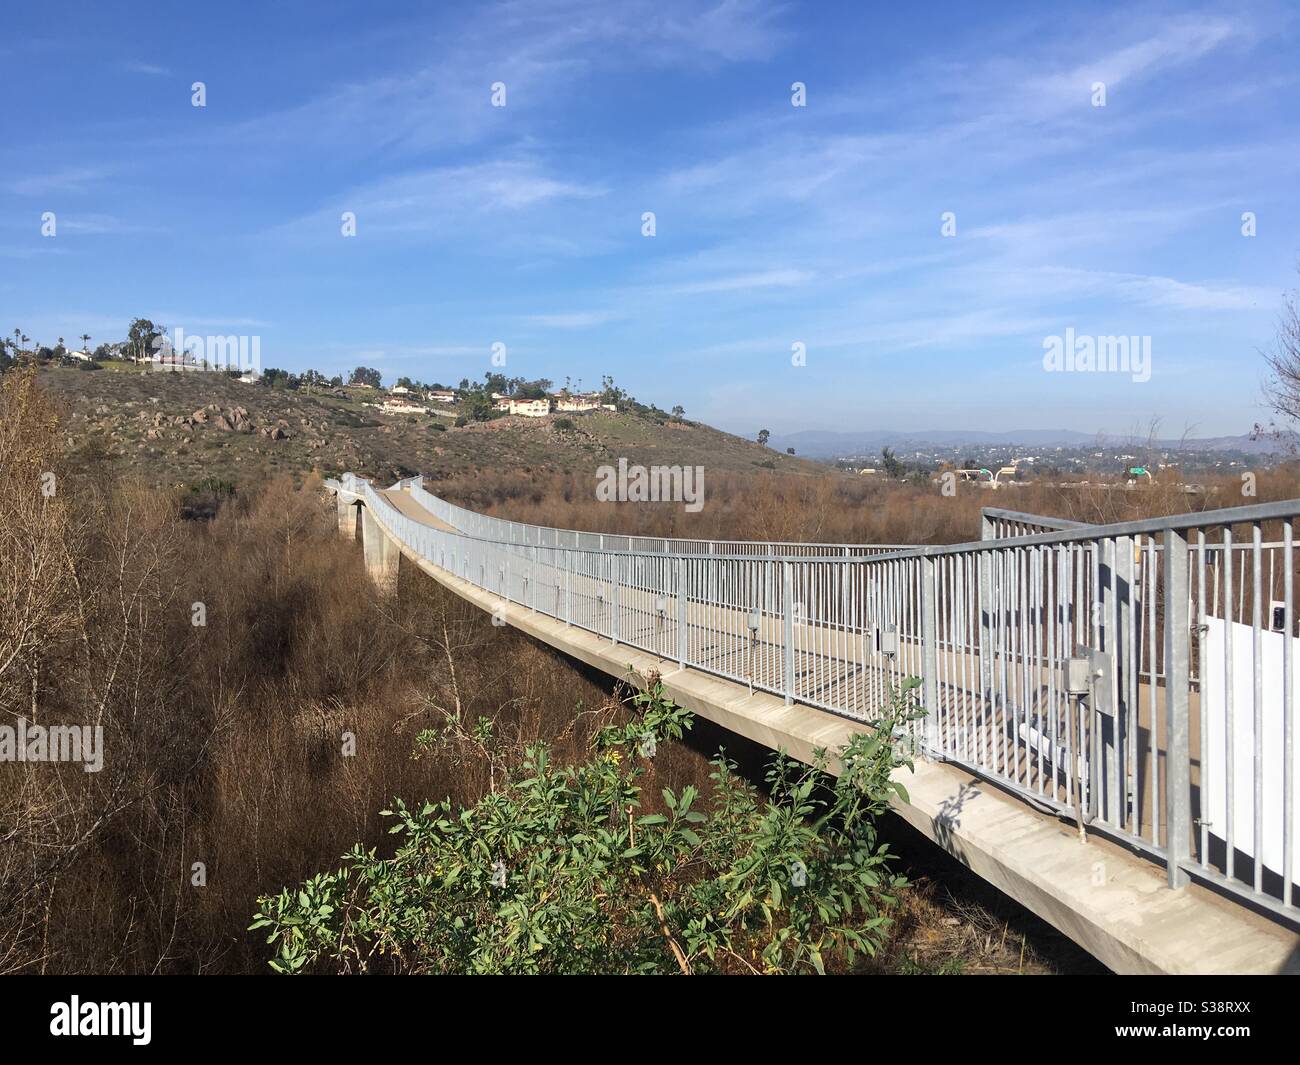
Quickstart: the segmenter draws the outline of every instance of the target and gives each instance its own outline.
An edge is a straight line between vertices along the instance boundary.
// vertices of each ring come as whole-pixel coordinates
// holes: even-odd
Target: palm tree
[[[88,354],[89,354],[89,342],[91,338],[89,334],[82,334],[79,339],[82,341],[82,350]]]

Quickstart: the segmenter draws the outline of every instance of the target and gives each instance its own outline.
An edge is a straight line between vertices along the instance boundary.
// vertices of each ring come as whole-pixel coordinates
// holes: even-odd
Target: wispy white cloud
[[[794,269],[774,269],[764,271],[709,278],[666,286],[667,290],[673,293],[684,295],[744,291],[769,288],[783,288],[805,285],[811,282],[816,275],[809,271]]]
[[[122,235],[155,233],[162,232],[161,228],[155,225],[132,221],[112,214],[102,213],[61,213],[57,213],[57,231],[59,235],[69,234],[80,235]]]
[[[586,312],[540,314],[528,316],[527,321],[546,328],[570,329],[587,328],[607,323],[621,317],[617,312],[592,311]]]
[[[332,205],[275,228],[284,234],[338,236],[343,212],[355,213],[358,237],[406,237],[434,234],[449,235],[481,224],[503,226],[502,217],[559,202],[586,200],[606,195],[604,187],[551,175],[541,164],[527,160],[506,160],[435,168],[383,178],[338,196]]]
[[[82,193],[101,182],[115,171],[113,167],[67,166],[59,169],[18,178],[8,183],[7,187],[10,191],[22,196],[44,196],[71,193]]]
[[[122,64],[124,71],[155,76],[165,76],[171,74],[171,69],[165,66],[137,60],[128,60]]]
[[[1193,64],[1230,42],[1251,36],[1248,18],[1189,16],[1163,20],[1146,35],[1093,57],[1068,69],[1031,77],[1024,84],[1023,99],[1038,112],[1077,106],[1089,99],[1093,82],[1106,84],[1108,96],[1115,89],[1151,78],[1170,68]]]
[[[1116,295],[1148,306],[1181,311],[1237,311],[1270,309],[1279,305],[1280,291],[1265,287],[1226,282],[1193,282],[1155,275],[1097,272],[1091,276],[1104,284]]]

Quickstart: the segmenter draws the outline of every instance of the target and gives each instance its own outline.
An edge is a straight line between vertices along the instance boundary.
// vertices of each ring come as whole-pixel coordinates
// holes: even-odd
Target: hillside
[[[350,389],[347,394],[295,392],[242,383],[223,374],[142,372],[131,368],[85,370],[48,366],[39,379],[63,414],[71,445],[104,451],[150,484],[189,486],[214,483],[245,486],[277,474],[360,472],[387,481],[421,472],[433,480],[473,476],[477,471],[585,474],[625,456],[630,464],[702,465],[711,473],[774,469],[786,472],[825,472],[825,468],[692,421],[660,421],[638,414],[600,411],[535,419],[509,416],[456,428],[452,418],[421,414],[386,415],[370,405],[379,394]]]

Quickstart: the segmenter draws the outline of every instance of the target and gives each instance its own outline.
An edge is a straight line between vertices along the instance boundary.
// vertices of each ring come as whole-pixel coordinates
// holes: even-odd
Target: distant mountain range
[[[819,458],[877,454],[885,446],[896,450],[932,447],[983,447],[1000,445],[1038,448],[1055,447],[1145,447],[1149,442],[1134,436],[1083,432],[1061,429],[1027,429],[1004,431],[936,430],[913,431],[876,431],[844,432],[809,430],[772,436],[769,445],[782,451],[792,446],[798,455]],[[1256,439],[1244,434],[1237,436],[1158,440],[1151,442],[1160,449],[1211,451],[1234,451],[1252,454],[1282,454],[1291,449],[1284,440],[1271,437]]]

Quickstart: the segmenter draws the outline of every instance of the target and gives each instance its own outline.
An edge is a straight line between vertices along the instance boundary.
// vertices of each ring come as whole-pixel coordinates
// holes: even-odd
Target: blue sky
[[[1164,435],[1242,433],[1261,418],[1262,358],[1300,257],[1300,11],[1290,5],[784,4],[736,2],[314,3],[192,5],[12,3],[0,15],[0,332],[116,340],[137,314],[195,333],[260,335],[263,365],[343,372],[360,363],[430,381],[481,377],[501,341],[509,374],[595,384],[608,372],[638,397],[736,431],[1065,428],[1124,434],[1160,418]],[[1151,378],[1043,371],[1043,339],[1065,333],[1151,336]],[[342,212],[356,213],[357,236],[340,235]],[[192,82],[206,83],[206,108],[191,106]],[[57,236],[40,235],[44,211],[56,213]],[[792,83],[806,84],[806,107],[791,106]],[[506,107],[492,107],[492,83],[506,84]],[[956,214],[956,236],[941,235],[943,212]],[[806,345],[806,366],[790,365],[793,343]],[[1241,235],[1245,211],[1256,214],[1257,236]],[[655,212],[656,236],[641,235],[645,211]],[[1106,107],[1093,106],[1093,82],[1105,83]]]

